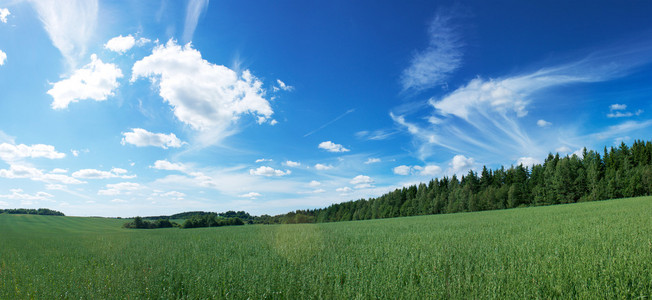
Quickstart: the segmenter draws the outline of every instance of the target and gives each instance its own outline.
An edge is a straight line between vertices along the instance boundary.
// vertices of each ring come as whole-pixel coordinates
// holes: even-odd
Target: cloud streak
[[[428,30],[429,43],[427,48],[416,53],[412,58],[409,66],[403,72],[401,78],[401,82],[404,91],[408,90],[421,91],[443,83],[447,80],[451,73],[458,69],[462,63],[462,43],[460,34],[453,24],[453,14],[450,12],[439,12],[434,18],[430,24]]]

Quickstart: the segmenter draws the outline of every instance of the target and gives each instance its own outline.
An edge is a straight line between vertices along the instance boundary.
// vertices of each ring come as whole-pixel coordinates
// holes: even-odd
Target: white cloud
[[[103,101],[114,94],[113,90],[119,86],[117,79],[123,77],[121,70],[114,64],[108,63],[103,63],[94,53],[91,57],[91,62],[82,68],[77,70],[69,77],[53,84],[53,88],[46,92],[54,98],[51,105],[53,109],[60,109],[67,108],[70,103],[86,99],[91,99],[97,101]]]
[[[343,188],[338,188],[337,187],[336,192],[342,193],[346,193],[345,194],[350,192],[353,191],[350,187],[341,187]]]
[[[613,118],[630,117],[635,115],[638,116],[644,112],[640,109],[635,112],[630,112],[626,111],[627,107],[627,105],[623,104],[613,104],[609,106],[610,110],[610,111],[607,115],[608,118]]]
[[[377,163],[381,162],[381,159],[379,158],[370,158],[364,163],[366,164],[370,164]]]
[[[153,168],[162,170],[179,171],[184,172],[188,169],[187,168],[184,164],[176,163],[172,163],[166,160],[157,160],[152,167],[151,165],[150,168]]]
[[[172,198],[176,198],[178,201],[187,195],[181,192],[175,191],[170,191],[162,194],[160,194],[160,196],[165,197]]]
[[[256,169],[250,169],[250,171],[249,171],[251,175],[262,176],[270,177],[273,176],[283,176],[291,174],[291,170],[287,170],[284,172],[280,170],[277,170],[267,166],[262,166]]]
[[[634,121],[627,121],[617,125],[610,126],[605,130],[601,132],[597,133],[593,135],[599,139],[603,139],[613,137],[619,137],[626,133],[633,131],[638,130],[652,126],[652,120],[648,120],[640,122]]]
[[[375,181],[368,176],[364,175],[359,175],[355,177],[350,181],[350,184],[369,184],[374,182]]]
[[[540,164],[541,163],[540,160],[537,159],[532,157],[520,157],[517,161],[517,165],[522,165],[525,167],[530,167],[536,164]]]
[[[404,90],[412,89],[418,91],[429,88],[445,82],[452,72],[459,68],[462,62],[461,39],[459,34],[452,24],[452,19],[451,15],[445,15],[440,13],[435,16],[428,29],[429,37],[429,44],[426,49],[417,53],[413,56],[409,67],[404,70],[401,77],[401,81]]]
[[[6,143],[2,143],[0,146],[0,159],[7,161],[13,161],[24,158],[37,158],[60,159],[65,157],[65,154],[56,151],[54,146],[42,144],[37,144],[29,146],[22,144],[17,145]]]
[[[544,120],[542,119],[541,119],[537,121],[537,126],[542,127],[547,127],[552,125],[552,123]]]
[[[13,200],[49,200],[55,196],[45,192],[37,192],[36,194],[32,195],[25,193],[24,194],[22,189],[12,189],[10,190],[11,194],[1,195],[0,194],[0,198],[5,198]]]
[[[289,167],[299,167],[301,165],[300,162],[296,162],[288,160],[283,164]]]
[[[279,79],[277,79],[277,82],[278,86],[273,87],[274,91],[284,90],[282,91],[291,91],[295,88],[293,86],[287,85],[282,81]]]
[[[265,162],[269,162],[273,161],[273,159],[269,159],[261,158],[263,159],[258,159],[254,162],[256,163]]]
[[[556,152],[564,154],[564,153],[568,153],[572,152],[572,149],[567,146],[562,146],[555,149]]]
[[[269,120],[273,112],[269,102],[264,97],[265,92],[262,86],[262,82],[252,75],[249,70],[245,70],[239,75],[234,71],[222,65],[216,65],[202,59],[200,52],[192,48],[191,43],[182,47],[172,39],[165,45],[160,45],[153,49],[152,54],[135,63],[132,70],[132,82],[141,77],[151,78],[153,84],[157,84],[159,89],[159,95],[173,107],[173,112],[177,119],[195,129],[211,135],[210,143],[214,143],[229,133],[229,127],[243,115],[250,114],[258,118],[258,124]]]
[[[7,17],[11,14],[9,10],[6,8],[0,8],[0,22],[5,23],[7,23]],[[0,64],[1,66],[1,62]]]
[[[121,142],[123,146],[127,143],[132,144],[139,147],[151,146],[160,147],[166,149],[169,147],[177,148],[182,146],[185,143],[178,139],[174,133],[167,134],[159,133],[153,133],[141,128],[133,128],[131,132],[124,132],[122,133],[124,137]]]
[[[137,177],[134,175],[124,175],[127,171],[123,169],[118,168],[114,168],[109,171],[104,171],[93,169],[82,169],[72,173],[72,177],[76,178],[89,179],[99,179],[120,178],[127,179]]]
[[[611,111],[616,110],[626,110],[627,106],[628,105],[622,104],[613,104],[609,107]]]
[[[442,171],[440,167],[435,165],[426,165],[420,169],[420,174],[426,176],[433,176],[441,174],[441,170]]]
[[[475,163],[474,159],[472,158],[468,158],[463,155],[455,155],[450,164],[453,173],[458,173],[465,170],[472,168]]]
[[[58,168],[56,168],[52,170],[51,173],[67,173],[68,171],[69,170]]]
[[[106,189],[98,191],[98,195],[118,195],[125,191],[134,191],[142,188],[141,184],[130,182],[122,182],[120,183],[112,184],[108,184],[106,185]]]
[[[94,37],[97,23],[98,9],[98,0],[79,0],[63,1],[35,0],[30,2],[38,13],[39,17],[53,44],[62,54],[67,61],[70,67],[74,69],[78,60],[85,56],[88,42]]]
[[[108,41],[104,46],[104,48],[108,49],[115,52],[122,54],[130,49],[136,44],[136,40],[132,35],[128,35],[124,37],[121,35],[113,38]]]
[[[334,167],[331,165],[326,165],[318,163],[315,165],[315,169],[320,171],[332,169]]]
[[[401,175],[405,176],[410,174],[412,168],[409,166],[403,165],[402,165],[395,167],[393,170],[394,174]]]
[[[321,143],[318,146],[318,148],[326,150],[330,152],[346,152],[351,151],[340,144],[336,144],[330,141],[326,141]]]
[[[239,195],[238,197],[245,198],[255,199],[262,196],[260,193],[253,192],[249,192],[249,193]]]
[[[46,189],[51,190],[64,190],[65,188],[65,186],[60,184],[47,184],[46,187]]]
[[[18,179],[22,178],[29,179],[36,181],[53,182],[57,182],[65,184],[81,184],[85,182],[79,180],[63,174],[46,173],[39,169],[32,167],[21,165],[16,165],[12,164],[9,169],[0,169],[0,177],[12,179]]]
[[[6,61],[7,57],[6,53],[1,50],[0,51],[0,66],[4,65],[5,61]]]
[[[73,150],[75,149],[71,150],[71,153],[74,155],[72,156],[78,157],[80,153],[78,150]]]
[[[209,4],[209,0],[190,0],[187,5],[183,36],[184,41],[189,42],[191,41],[200,17],[205,11]]]
[[[321,182],[314,180],[312,180],[309,184],[310,187],[316,187],[321,185]]]

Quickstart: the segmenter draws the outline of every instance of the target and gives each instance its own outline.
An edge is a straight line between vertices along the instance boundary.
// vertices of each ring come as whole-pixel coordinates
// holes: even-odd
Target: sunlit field
[[[652,294],[652,196],[608,201],[471,213],[318,224],[284,225],[253,225],[215,228],[137,230],[120,228],[126,220],[23,215],[0,215],[0,299],[109,298],[223,298],[236,299],[291,298],[295,299],[318,298],[360,299],[383,298],[650,298]]]

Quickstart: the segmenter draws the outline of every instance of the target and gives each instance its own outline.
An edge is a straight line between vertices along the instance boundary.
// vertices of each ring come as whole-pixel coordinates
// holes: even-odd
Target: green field
[[[180,298],[279,299],[331,298],[350,299],[389,298],[634,298],[649,299],[652,295],[652,197],[626,199],[533,208],[337,223],[290,225],[253,225],[217,228],[134,230],[120,228],[125,220],[24,215],[0,215],[0,299],[113,298]]]

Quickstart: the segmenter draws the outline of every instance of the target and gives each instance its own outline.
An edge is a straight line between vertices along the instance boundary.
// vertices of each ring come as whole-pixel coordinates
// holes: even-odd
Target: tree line
[[[19,209],[0,209],[0,214],[4,213],[11,214],[22,214],[43,215],[62,216],[66,216],[63,213],[58,211],[45,208],[33,209],[17,208]]]
[[[245,224],[239,217],[222,217],[215,213],[204,213],[200,214],[193,214],[181,224],[177,223],[166,218],[158,218],[151,221],[141,217],[135,217],[133,221],[124,223],[123,228],[136,229],[146,229],[169,228],[176,227],[185,229],[189,228],[214,227],[244,225]]]
[[[347,221],[422,215],[502,209],[527,206],[549,205],[652,195],[652,142],[636,140],[630,148],[624,142],[618,147],[604,148],[602,153],[584,148],[580,156],[574,154],[562,157],[558,154],[549,154],[542,164],[535,164],[531,167],[521,165],[491,170],[484,166],[479,174],[472,170],[460,178],[455,175],[450,177],[436,178],[427,183],[401,188],[376,198],[364,199],[335,204],[325,208],[309,210],[299,210],[276,216],[263,215],[255,218],[255,223],[273,224],[278,223],[305,223]]]

